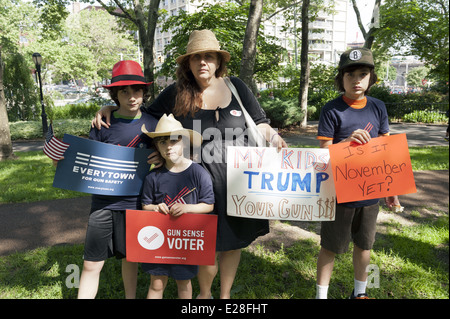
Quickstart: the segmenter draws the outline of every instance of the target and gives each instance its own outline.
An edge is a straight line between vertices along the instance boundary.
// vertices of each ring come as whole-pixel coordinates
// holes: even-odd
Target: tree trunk
[[[98,1],[106,11],[110,14],[130,21],[137,26],[139,34],[139,41],[143,49],[143,71],[147,82],[154,82],[154,38],[158,17],[158,11],[160,0],[149,0],[145,1],[141,0],[133,0],[135,18],[127,10],[119,1],[114,1],[121,12],[117,12],[117,8],[113,7],[109,7],[101,0]],[[150,89],[150,101],[154,100],[155,96],[155,86],[153,85]],[[148,16],[144,15],[143,5],[147,5],[148,1]]]
[[[299,101],[300,107],[304,115],[304,117],[300,125],[302,127],[307,127],[307,108],[308,92],[310,71],[308,55],[309,43],[308,35],[309,29],[309,18],[308,14],[310,2],[310,0],[304,0],[302,4],[302,30],[301,53],[300,62],[301,66],[300,83]]]
[[[357,5],[356,0],[352,0],[352,4],[357,20],[358,25],[362,33],[365,40],[364,47],[370,50],[372,46],[374,41],[374,33],[379,26],[379,11],[381,3],[381,0],[376,0],[374,6],[370,27],[368,31],[367,32],[362,21],[359,9]]]
[[[154,82],[154,45],[154,39],[158,17],[158,11],[160,0],[150,0],[148,8],[148,19],[146,20],[143,13],[143,9],[139,1],[135,1],[135,6],[136,24],[138,28],[139,32],[139,40],[142,46],[143,50],[143,58],[144,74],[146,81],[150,82]],[[154,101],[155,95],[154,84],[150,89],[150,101]]]
[[[1,56],[1,49],[0,51],[0,161],[11,159],[15,159],[15,155],[13,153],[12,144],[9,125],[7,112],[6,107],[6,102],[4,93],[3,78],[3,64]]]
[[[240,70],[239,74],[239,78],[243,80],[252,90],[256,95],[256,86],[254,85],[253,78],[254,69],[256,57],[256,48],[258,33],[262,15],[263,0],[251,0],[249,12],[243,45],[243,53],[242,57]]]

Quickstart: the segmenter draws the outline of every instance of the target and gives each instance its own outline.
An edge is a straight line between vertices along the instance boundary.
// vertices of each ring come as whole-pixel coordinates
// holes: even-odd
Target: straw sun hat
[[[205,29],[206,30],[196,30],[191,33],[189,39],[186,49],[186,54],[180,56],[176,58],[176,63],[180,64],[184,58],[190,55],[205,52],[217,52],[221,54],[226,62],[229,62],[230,58],[229,52],[220,49],[220,45],[213,32]]]
[[[165,113],[158,122],[154,132],[148,132],[145,127],[145,123],[141,128],[141,131],[147,135],[152,138],[164,136],[174,136],[181,135],[190,137],[191,144],[195,147],[201,146],[202,138],[201,134],[195,131],[188,129],[183,128],[182,124],[174,118],[174,116],[170,113],[168,117]]]

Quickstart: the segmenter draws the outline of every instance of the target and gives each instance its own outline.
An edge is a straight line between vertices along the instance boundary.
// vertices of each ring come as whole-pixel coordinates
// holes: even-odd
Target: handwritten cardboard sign
[[[156,212],[133,210],[126,210],[126,257],[128,261],[139,262],[165,264],[208,265],[214,265],[215,261],[216,236],[217,228],[217,215],[207,214],[184,214],[178,217],[175,217]]]
[[[381,198],[388,196],[407,194],[416,192],[416,188],[411,163],[407,141],[405,133],[390,136],[373,138],[370,142],[362,145],[351,143],[340,143],[329,146],[333,175],[338,203]]]
[[[240,147],[227,147],[227,214],[231,216],[250,218],[304,221],[334,220],[335,214],[335,190],[329,163],[329,149],[299,148],[286,148],[277,153],[276,148]]]
[[[150,166],[147,162],[149,154],[154,150],[125,147],[109,144],[78,137],[73,135],[65,134],[63,142],[71,144],[64,154],[64,159],[58,162],[53,184],[54,187],[93,194],[116,196],[132,196],[139,195],[146,175],[149,173]]]

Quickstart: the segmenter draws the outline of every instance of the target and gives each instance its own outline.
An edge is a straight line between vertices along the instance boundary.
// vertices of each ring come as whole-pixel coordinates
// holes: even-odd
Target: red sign
[[[216,233],[217,229],[217,215],[203,214],[184,214],[179,217],[175,217],[157,212],[134,210],[126,210],[126,250],[127,260],[133,262],[139,262],[165,264],[210,265],[214,265],[215,261]]]
[[[401,195],[417,192],[415,184],[409,152],[406,136],[405,134],[398,134],[396,135],[373,138],[367,143],[362,145],[348,142],[329,145],[330,157],[335,185],[337,201],[339,203],[381,198],[388,196]]]

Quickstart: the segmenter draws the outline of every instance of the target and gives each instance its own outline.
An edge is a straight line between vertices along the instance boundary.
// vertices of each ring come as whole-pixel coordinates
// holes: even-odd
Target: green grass
[[[54,188],[52,186],[55,169],[50,159],[41,151],[33,152],[16,152],[19,159],[15,160],[0,162],[0,203],[27,202],[66,198],[71,198],[81,196],[88,196],[86,194]],[[449,146],[434,146],[432,147],[411,147],[410,152],[413,170],[445,170],[449,169]]]
[[[449,280],[448,276],[449,264],[449,222],[448,212],[437,217],[419,218],[413,218],[417,224],[413,226],[403,226],[395,222],[388,223],[386,232],[379,235],[375,244],[372,261],[379,265],[384,286],[386,290],[385,297],[406,298],[449,298]],[[383,297],[382,293],[374,288],[375,296]]]
[[[65,133],[77,136],[89,136],[90,127],[91,119],[59,119],[53,121],[53,127],[55,136],[59,138],[63,137]],[[16,140],[43,139],[42,129],[42,125],[41,121],[19,121],[10,123],[10,128],[11,138],[13,141]]]
[[[17,152],[18,160],[0,161],[0,203],[31,202],[36,201],[87,196],[87,194],[60,189],[52,187],[53,180],[56,168],[52,165],[52,160],[47,157],[42,151],[34,151],[32,152]]]
[[[412,163],[413,170],[449,170],[449,146],[431,146],[429,147],[410,147],[409,150]]]
[[[380,287],[367,290],[370,296],[380,299],[388,298],[425,299],[430,298],[449,299],[448,257],[449,231],[448,210],[445,212],[433,211],[433,214],[425,214],[421,211],[413,211],[407,216],[412,223],[406,227],[393,219],[383,224],[383,229],[378,235],[370,261],[380,269]],[[291,246],[285,247],[280,243],[279,249],[271,250],[263,246],[258,246],[254,249],[244,249],[240,265],[232,291],[232,298],[267,298],[271,299],[306,298],[315,298],[315,278],[317,257],[320,247],[316,241],[300,239]],[[45,247],[0,257],[0,298],[24,298],[67,299],[76,298],[77,289],[66,287],[66,281],[71,272],[65,272],[68,265],[77,265],[81,272],[82,264],[83,245],[67,245],[65,246]],[[51,187],[55,170],[51,160],[41,152],[25,152],[16,154],[20,159],[0,162],[0,203],[36,201],[80,196],[84,194],[59,189]],[[329,292],[329,298],[347,298],[353,286],[353,269],[351,252],[337,257]],[[410,148],[411,159],[415,170],[448,169],[448,147],[433,147],[417,148]],[[102,272],[98,298],[123,298],[120,260],[108,259]],[[149,281],[148,275],[139,272],[137,298],[145,298]],[[176,298],[176,283],[170,279],[164,298]],[[213,284],[213,294],[217,299],[219,292],[219,281],[218,276]],[[198,292],[198,282],[193,279],[194,297]]]
[[[448,215],[442,214],[439,218],[429,217],[415,217],[415,223],[410,226],[402,226],[393,220],[386,222],[385,232],[379,233],[372,254],[371,263],[379,268],[379,286],[368,289],[369,296],[379,299],[449,299],[448,256],[448,244],[449,238]],[[232,298],[253,299],[310,299],[315,297],[315,280],[317,256],[320,248],[318,242],[311,240],[297,240],[291,247],[284,247],[281,242],[279,249],[271,251],[262,246],[256,246],[253,250],[243,249],[241,261],[232,291]],[[17,253],[0,258],[0,298],[62,298],[67,299],[76,298],[77,289],[68,287],[66,281],[73,282],[70,277],[73,273],[67,266],[76,265],[82,270],[82,261],[83,245],[44,247],[23,253]],[[350,252],[336,257],[334,272],[330,285],[329,298],[336,299],[347,298],[353,286],[353,277],[352,254]],[[98,295],[98,299],[123,298],[120,261],[110,258],[105,264],[101,276]],[[149,282],[148,275],[139,271],[137,298],[145,298]],[[177,298],[176,283],[170,279],[165,292],[165,298]],[[213,294],[217,299],[219,292],[219,278],[213,282]],[[199,292],[197,280],[193,279],[194,296]]]

